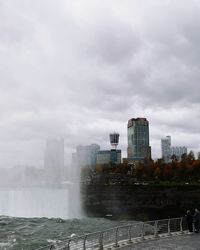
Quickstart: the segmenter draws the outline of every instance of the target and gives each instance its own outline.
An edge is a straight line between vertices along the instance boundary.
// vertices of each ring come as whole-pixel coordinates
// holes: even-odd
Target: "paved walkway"
[[[172,250],[200,250],[200,234],[194,234],[190,235],[177,236],[166,238],[161,239],[149,240],[139,243],[137,243],[131,246],[125,246],[120,248],[120,249],[127,250]]]

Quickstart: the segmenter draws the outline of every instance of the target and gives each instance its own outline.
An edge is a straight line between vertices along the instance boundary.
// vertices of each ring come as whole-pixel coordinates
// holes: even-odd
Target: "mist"
[[[65,180],[70,181],[69,173],[73,168],[71,160],[71,156],[77,145],[89,145],[96,142],[103,149],[109,148],[109,133],[117,130],[120,134],[120,142],[119,147],[122,151],[122,157],[126,157],[127,141],[127,134],[126,127],[128,119],[135,117],[145,117],[149,120],[150,132],[150,142],[153,158],[160,158],[160,139],[167,135],[171,135],[174,145],[183,145],[196,152],[200,149],[200,134],[198,125],[200,121],[199,81],[200,77],[198,56],[200,38],[198,28],[200,7],[200,3],[194,0],[190,1],[172,1],[166,0],[161,2],[157,0],[143,1],[111,1],[107,2],[95,0],[77,1],[61,1],[57,2],[44,0],[37,2],[29,0],[17,1],[0,1],[0,113],[1,117],[0,128],[0,186],[43,186],[46,179],[45,168],[45,152],[46,142],[51,138],[64,138]]]

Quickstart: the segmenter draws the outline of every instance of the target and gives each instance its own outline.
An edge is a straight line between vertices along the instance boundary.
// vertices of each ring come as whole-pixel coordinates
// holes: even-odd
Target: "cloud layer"
[[[125,158],[127,145],[126,130],[127,120],[133,117],[147,117],[150,123],[150,139],[153,157],[160,157],[160,139],[166,135],[171,135],[173,144],[184,145],[193,150],[200,151],[200,87],[199,83],[200,77],[199,45],[200,41],[199,27],[200,19],[200,3],[196,0],[179,0],[175,2],[171,0],[125,1],[116,0],[106,1],[94,0],[60,1],[42,0],[38,2],[30,0],[19,1],[9,0],[0,0],[0,156],[0,167],[27,164],[42,165],[45,141],[49,137],[65,137],[66,155],[70,155],[78,144],[98,143],[103,148],[109,148],[108,134],[114,130],[120,133],[120,147],[123,151]]]

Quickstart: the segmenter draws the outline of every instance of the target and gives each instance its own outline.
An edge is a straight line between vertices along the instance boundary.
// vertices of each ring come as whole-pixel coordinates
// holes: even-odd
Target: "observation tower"
[[[110,143],[114,150],[115,149],[116,151],[119,141],[119,133],[114,132],[109,135],[110,137]]]

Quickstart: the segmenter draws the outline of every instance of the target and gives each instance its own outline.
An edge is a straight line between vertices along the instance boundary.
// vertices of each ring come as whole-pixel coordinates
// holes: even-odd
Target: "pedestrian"
[[[192,214],[190,210],[187,210],[186,214],[185,217],[186,215],[186,220],[189,232],[190,233],[194,232],[193,231],[193,218]]]
[[[196,207],[195,212],[193,217],[194,223],[195,233],[199,233],[200,227],[200,213],[198,209]]]

